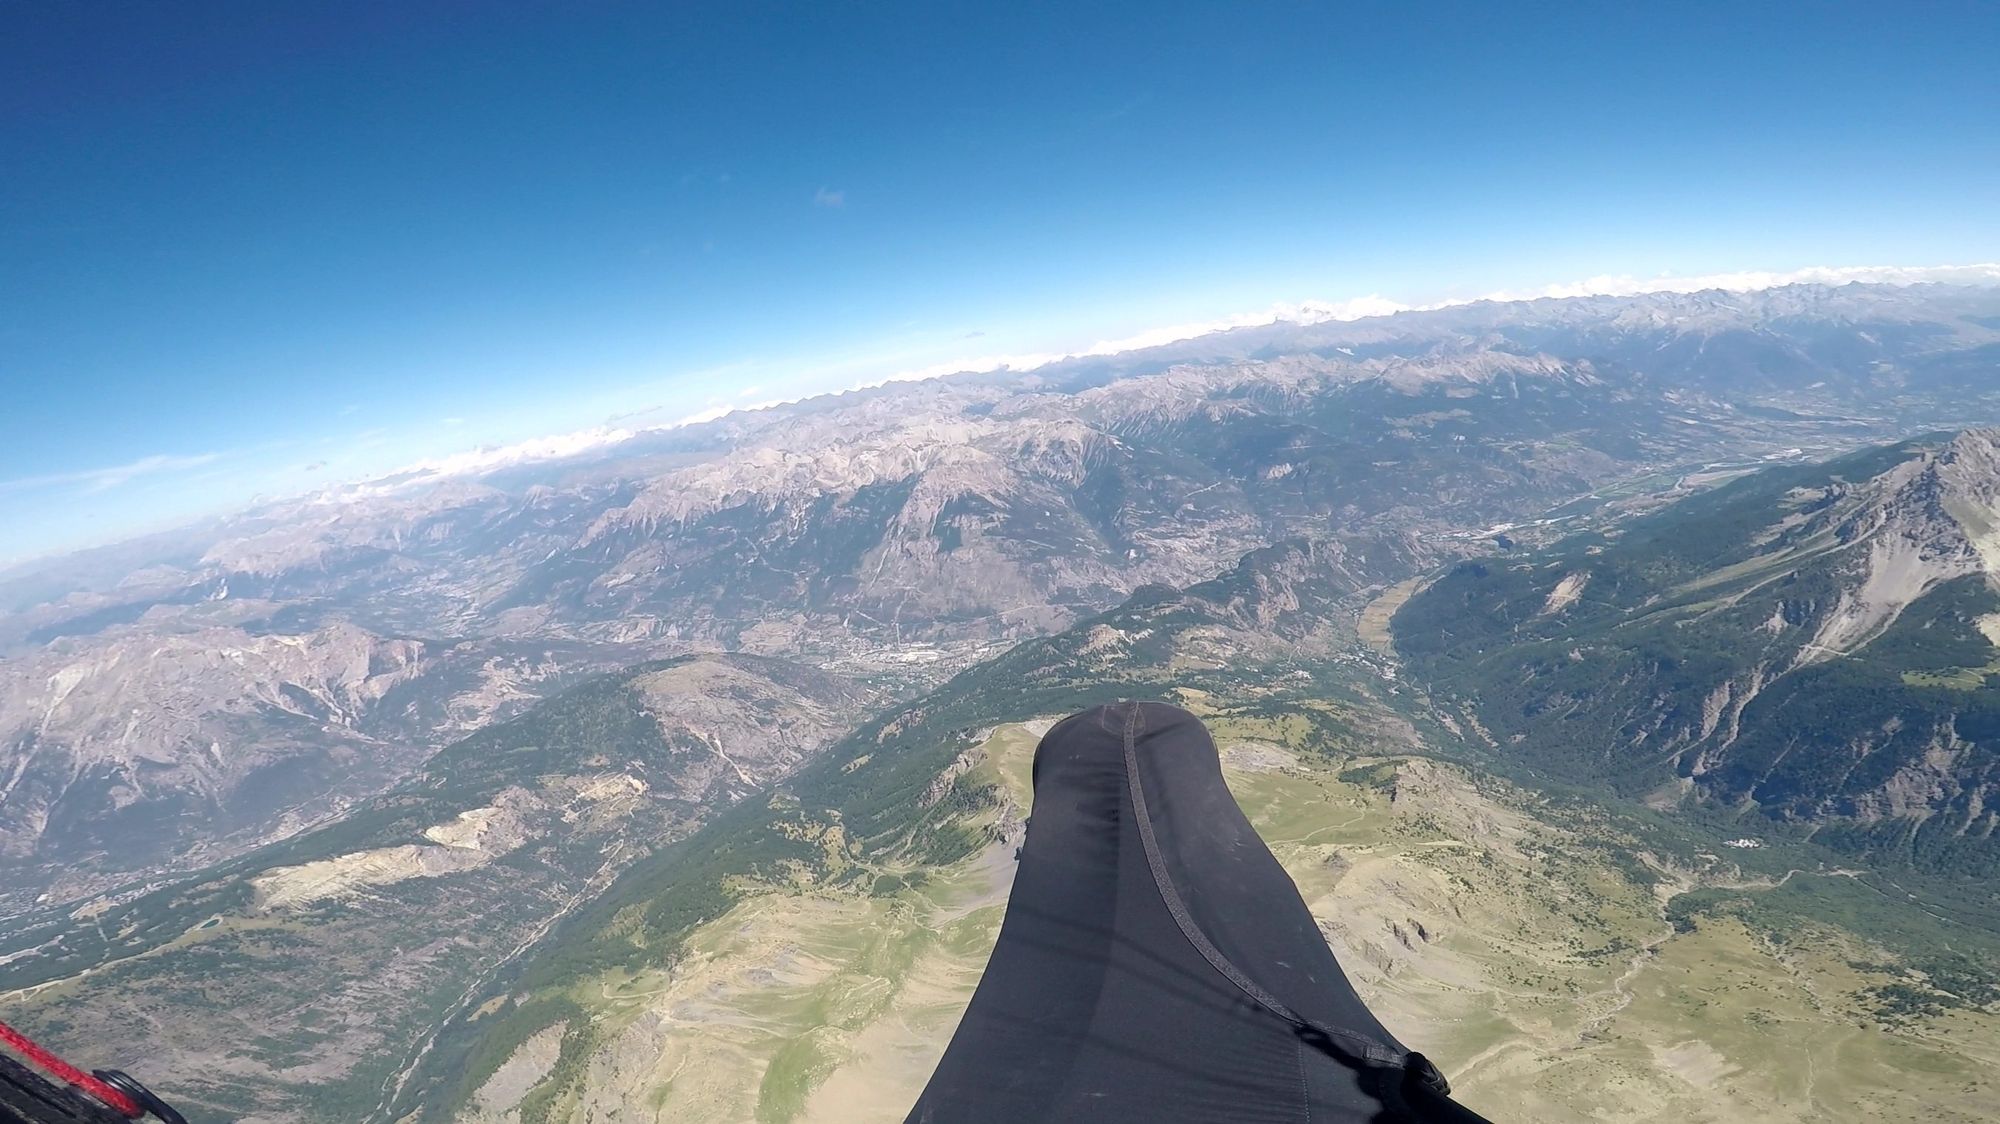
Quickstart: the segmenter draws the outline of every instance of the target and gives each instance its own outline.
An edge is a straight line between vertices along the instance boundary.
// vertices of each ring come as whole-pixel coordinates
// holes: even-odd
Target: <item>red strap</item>
[[[0,1040],[49,1074],[85,1092],[129,1118],[137,1119],[145,1115],[146,1110],[125,1093],[76,1068],[5,1023],[0,1021]]]

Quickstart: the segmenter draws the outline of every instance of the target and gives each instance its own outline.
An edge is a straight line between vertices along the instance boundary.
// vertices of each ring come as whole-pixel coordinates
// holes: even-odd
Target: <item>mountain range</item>
[[[1757,936],[1824,925],[1871,974],[1813,1017],[1891,1037],[1898,1018],[1957,1018],[1973,1046],[1931,1060],[1955,1073],[1994,1041],[1977,975],[1993,950],[1994,752],[2000,437],[1967,424],[2000,420],[2000,290],[1852,285],[1480,304],[1353,321],[1238,329],[1152,349],[817,398],[471,475],[413,471],[0,576],[0,1002],[145,1074],[177,1074],[197,1120],[607,1119],[636,1096],[692,1114],[703,1101],[658,1071],[691,1007],[657,1007],[727,933],[758,934],[775,900],[930,922],[976,952],[1027,800],[995,733],[1111,697],[1168,696],[1234,724],[1252,816],[1305,817],[1294,876],[1341,898],[1353,855],[1317,851],[1314,799],[1350,801],[1413,880],[1474,878],[1426,848],[1455,846],[1532,882],[1526,837],[1574,877],[1577,914],[1605,909],[1602,956],[1528,949],[1445,963],[1418,932],[1476,931],[1442,889],[1366,930],[1327,916],[1329,937],[1387,967],[1373,986],[1417,1002],[1391,968],[1411,955],[1465,996],[1496,996],[1537,973],[1580,971],[1622,1012],[1657,959],[1729,924]],[[758,1119],[821,1119],[808,1094],[860,1062],[882,1001],[807,1019],[794,1054],[766,1060]],[[817,953],[901,996],[923,962],[869,946]],[[1593,1090],[1492,1103],[1555,1118],[1637,1118]],[[786,952],[759,962],[761,996],[804,967]],[[1883,919],[1885,894],[1919,903],[1916,927]],[[1525,1014],[1489,1046],[1535,1038]],[[1674,1084],[1684,1112],[1723,1111]],[[1605,1081],[1663,1080],[1664,1061]],[[1758,913],[1726,897],[1758,886]]]

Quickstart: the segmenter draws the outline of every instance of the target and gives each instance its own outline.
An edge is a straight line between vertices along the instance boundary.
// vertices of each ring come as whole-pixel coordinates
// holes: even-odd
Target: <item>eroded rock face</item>
[[[385,886],[411,878],[435,877],[478,868],[522,846],[532,834],[529,818],[548,809],[548,802],[524,789],[512,788],[502,793],[495,803],[466,811],[423,830],[426,842],[354,852],[290,867],[274,867],[252,878],[256,908],[267,911],[291,909],[321,901],[348,899],[372,887]],[[608,785],[590,785],[581,795],[618,796],[626,786],[643,793],[644,783],[629,777],[611,777]]]
[[[1834,532],[1841,548],[1851,556],[1842,566],[1844,585],[1800,658],[1804,664],[1841,655],[1880,635],[1910,604],[1945,582],[1970,575],[1999,573],[1989,563],[2000,558],[2000,463],[1994,445],[2000,431],[1972,430],[1959,434],[1942,449],[1915,457],[1872,480],[1851,485],[1821,499],[1839,517]]]
[[[80,855],[111,840],[106,825],[121,821],[154,843],[174,841],[173,817],[187,816],[249,826],[283,806],[320,796],[343,773],[388,773],[412,763],[413,752],[387,752],[365,730],[365,719],[387,694],[423,673],[427,648],[420,642],[378,638],[349,625],[296,635],[256,635],[223,626],[168,633],[133,632],[104,643],[52,645],[30,657],[0,664],[0,746],[6,747],[4,782],[0,782],[0,852],[15,859],[40,853]],[[270,790],[249,808],[235,800],[247,785]]]
[[[719,803],[754,792],[786,774],[846,731],[846,725],[868,697],[868,693],[845,681],[798,666],[741,656],[715,656],[682,661],[634,679],[633,688],[648,704],[679,759],[668,781],[673,791],[691,801]],[[774,682],[795,690],[774,689]]]
[[[504,1062],[491,1079],[481,1087],[474,1101],[460,1117],[462,1124],[487,1121],[513,1123],[519,1120],[519,1106],[526,1096],[556,1064],[567,1024],[557,1024],[534,1034]]]
[[[1785,819],[1831,826],[1856,850],[1916,847],[1932,862],[1979,864],[1999,829],[2000,749],[1989,715],[2000,633],[2000,430],[1978,429],[1865,451],[1824,465],[1772,471],[1658,512],[1596,542],[1563,544],[1506,564],[1468,563],[1420,594],[1397,616],[1398,639],[1521,751],[1641,788],[1684,780],[1695,794]]]

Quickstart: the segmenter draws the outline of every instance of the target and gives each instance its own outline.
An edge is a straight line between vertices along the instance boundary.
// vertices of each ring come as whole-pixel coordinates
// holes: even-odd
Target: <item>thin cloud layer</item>
[[[488,472],[518,464],[563,458],[625,441],[643,431],[606,426],[537,438],[501,446],[485,446],[453,454],[413,462],[384,475],[341,488],[332,498],[347,499],[394,490],[429,479]]]
[[[154,454],[120,465],[18,478],[0,481],[0,493],[7,493],[68,486],[79,486],[84,493],[98,493],[120,487],[138,478],[183,471],[209,464],[221,458],[223,454],[212,452],[192,455]]]
[[[1840,285],[1858,283],[1905,285],[1925,283],[1974,284],[2000,284],[2000,263],[1981,263],[1965,265],[1920,267],[1889,266],[1811,267],[1786,272],[1748,271],[1680,277],[1665,276],[1647,279],[1607,275],[1569,284],[1557,284],[1531,290],[1495,292],[1479,299],[1501,301],[1587,296],[1630,296],[1663,292],[1687,293],[1708,290],[1755,291],[1797,284]]]

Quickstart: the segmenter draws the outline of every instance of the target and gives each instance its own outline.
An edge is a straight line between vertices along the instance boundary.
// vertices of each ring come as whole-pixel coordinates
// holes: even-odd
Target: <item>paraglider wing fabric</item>
[[[1003,927],[981,982],[929,1085],[908,1117],[909,1124],[976,1124],[1037,1121],[1140,1121],[1289,1122],[1479,1120],[1442,1097],[1411,1090],[1401,1063],[1406,1053],[1356,996],[1290,879],[1260,840],[1223,783],[1216,747],[1197,718],[1163,703],[1123,703],[1083,712],[1058,724],[1043,738],[1034,763],[1035,801]]]

